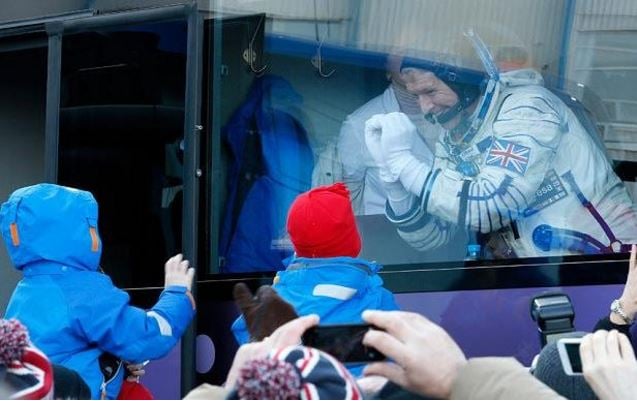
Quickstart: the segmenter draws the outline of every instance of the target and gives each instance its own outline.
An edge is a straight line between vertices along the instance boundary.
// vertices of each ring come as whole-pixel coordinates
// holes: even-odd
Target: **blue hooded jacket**
[[[292,255],[290,243],[285,244],[286,233],[285,226],[288,209],[296,197],[310,188],[313,165],[313,154],[305,131],[300,121],[293,116],[295,108],[302,102],[302,98],[284,78],[266,74],[255,81],[246,100],[234,114],[223,130],[223,138],[229,149],[228,186],[228,196],[220,243],[220,253],[225,261],[221,272],[230,273],[281,270],[286,268],[282,261]],[[247,145],[252,132],[258,135],[260,147],[256,152]],[[258,170],[246,174],[247,160],[262,160]],[[247,192],[244,199],[240,196],[243,191]]]
[[[163,291],[157,303],[148,311],[131,306],[128,294],[114,286],[108,276],[98,271],[102,247],[98,231],[98,206],[91,193],[51,184],[38,184],[15,191],[0,209],[0,229],[13,265],[24,275],[14,291],[6,311],[6,317],[19,319],[29,330],[31,341],[53,361],[78,372],[88,385],[94,398],[106,397],[112,399],[117,398],[124,376],[124,369],[120,364],[113,378],[106,383],[97,359],[106,351],[128,362],[139,362],[164,356],[175,346],[194,315],[194,309],[185,287],[171,286]]]
[[[278,272],[275,278],[273,287],[282,298],[293,306],[299,316],[314,314],[320,315],[320,324],[328,324],[363,323],[361,315],[364,310],[371,309],[390,311],[399,309],[391,292],[383,287],[383,281],[377,273],[381,269],[381,265],[361,259],[348,257],[320,258],[297,257],[292,259],[286,270]],[[239,344],[249,343],[249,335],[244,317],[240,316],[232,325],[232,331]],[[356,375],[361,374],[361,365],[348,368]]]

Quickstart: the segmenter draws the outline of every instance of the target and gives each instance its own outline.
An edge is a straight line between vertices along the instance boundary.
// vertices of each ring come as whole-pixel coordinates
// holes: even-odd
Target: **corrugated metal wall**
[[[451,0],[447,1],[427,0],[402,0],[398,1],[368,0],[361,3],[357,23],[352,27],[357,30],[354,37],[357,42],[372,45],[380,44],[391,45],[408,38],[411,47],[441,51],[455,33],[472,27],[483,36],[488,45],[494,47],[509,45],[524,47],[530,54],[534,60],[533,64],[539,68],[547,64],[550,70],[556,73],[564,9],[563,1],[547,0],[528,1],[524,0]]]
[[[605,142],[613,159],[637,161],[637,1],[629,0],[577,0],[569,45],[569,62],[567,72],[567,78],[578,83],[583,97],[587,96],[598,101],[601,110],[597,110]]]

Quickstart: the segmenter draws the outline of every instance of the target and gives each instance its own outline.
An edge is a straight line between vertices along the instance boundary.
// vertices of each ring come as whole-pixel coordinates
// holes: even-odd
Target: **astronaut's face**
[[[448,86],[431,72],[415,68],[407,68],[402,71],[401,75],[408,91],[418,96],[421,109],[426,114],[438,115],[448,110],[452,107],[456,105],[459,99],[456,93]],[[453,119],[445,125],[442,125],[446,128],[452,128],[458,123]]]

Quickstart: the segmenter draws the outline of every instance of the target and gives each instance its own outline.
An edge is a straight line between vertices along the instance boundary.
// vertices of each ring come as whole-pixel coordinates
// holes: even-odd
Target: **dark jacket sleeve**
[[[611,322],[608,316],[606,316],[598,321],[595,326],[593,331],[602,330],[606,330],[608,331],[612,330],[616,330],[624,334],[632,341],[630,330],[632,325],[626,324],[621,325]]]

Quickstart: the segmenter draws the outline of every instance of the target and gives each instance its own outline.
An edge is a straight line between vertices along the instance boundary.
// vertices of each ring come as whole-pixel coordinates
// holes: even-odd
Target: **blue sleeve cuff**
[[[188,291],[186,286],[172,285],[167,287],[162,291],[165,292],[181,293],[185,293]]]

